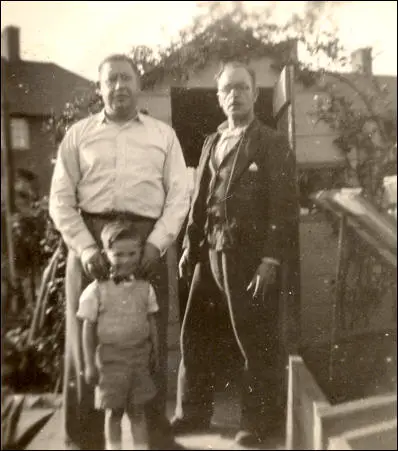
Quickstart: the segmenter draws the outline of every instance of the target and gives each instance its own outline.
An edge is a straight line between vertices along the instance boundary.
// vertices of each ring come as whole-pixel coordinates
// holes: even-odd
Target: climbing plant
[[[390,171],[396,161],[396,113],[391,104],[392,93],[374,77],[367,78],[359,74],[347,73],[348,53],[338,37],[337,26],[333,21],[332,9],[340,2],[308,2],[302,14],[295,14],[284,24],[277,24],[274,19],[272,7],[249,12],[242,1],[226,2],[199,2],[200,12],[190,26],[186,27],[168,46],[156,49],[140,46],[131,48],[130,55],[141,70],[144,89],[151,89],[167,75],[178,82],[183,82],[193,73],[216,61],[235,59],[246,61],[266,56],[272,56],[274,70],[281,70],[284,65],[292,63],[295,67],[296,81],[323,94],[314,97],[313,120],[326,122],[336,134],[335,144],[341,149],[346,158],[346,166],[340,184],[361,186],[365,195],[376,204],[381,203],[382,177]],[[301,50],[304,59],[298,58],[296,48]]]
[[[392,103],[392,96],[387,86],[379,83],[376,77],[370,79],[362,75],[354,74],[350,76],[330,73],[323,76],[328,78],[321,88],[327,96],[316,96],[314,115],[317,121],[322,121],[328,124],[337,135],[335,143],[342,151],[346,160],[346,181],[348,185],[362,187],[364,196],[368,198],[375,206],[383,207],[383,178],[388,175],[396,174],[396,144],[397,140],[396,133],[397,118],[395,109]],[[349,89],[349,94],[341,92],[342,85],[347,85]]]
[[[319,24],[324,2],[309,2],[303,15],[296,14],[284,24],[278,23],[274,17],[272,7],[265,6],[259,10],[249,11],[242,1],[212,2],[198,2],[199,12],[190,25],[183,29],[169,45],[152,49],[146,46],[133,46],[129,54],[136,62],[142,73],[144,88],[152,88],[167,75],[178,81],[182,81],[214,61],[227,61],[231,59],[237,59],[245,61],[265,56],[272,56],[274,69],[280,69],[287,63],[295,62],[299,69],[298,74],[304,81],[311,82],[314,77],[310,70],[314,68],[314,61],[319,60],[326,64],[343,65],[346,61],[346,52],[336,36],[335,28],[320,30]],[[301,49],[312,57],[311,61],[304,64],[298,61],[295,52],[296,43],[300,43]]]

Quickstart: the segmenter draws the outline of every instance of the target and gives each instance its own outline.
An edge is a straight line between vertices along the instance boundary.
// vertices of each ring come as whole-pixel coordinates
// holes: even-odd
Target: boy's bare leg
[[[122,450],[122,437],[121,424],[124,411],[123,409],[119,409],[115,410],[107,409],[105,412],[105,430],[106,450]]]
[[[145,414],[144,405],[138,405],[133,407],[128,410],[127,414],[129,418],[131,427],[131,432],[133,437],[134,445],[134,450],[149,450],[149,443],[147,423]]]

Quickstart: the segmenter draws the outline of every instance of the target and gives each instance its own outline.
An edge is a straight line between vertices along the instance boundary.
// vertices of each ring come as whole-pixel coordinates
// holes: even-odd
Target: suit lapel
[[[210,135],[203,149],[203,153],[200,160],[197,170],[197,186],[200,186],[201,181],[205,170],[208,164],[211,152],[212,149],[218,136],[217,134]]]
[[[248,128],[244,134],[243,139],[239,147],[229,185],[229,187],[233,186],[237,182],[241,176],[247,169],[255,157],[255,156],[260,149],[260,142],[258,139],[258,133],[256,133],[258,126],[257,120],[256,118]]]
[[[217,133],[209,136],[205,143],[203,147],[202,153],[197,169],[197,171],[194,194],[192,200],[192,204],[195,204],[199,196],[199,194],[202,190],[202,181],[204,174],[209,163],[210,153],[218,137]]]

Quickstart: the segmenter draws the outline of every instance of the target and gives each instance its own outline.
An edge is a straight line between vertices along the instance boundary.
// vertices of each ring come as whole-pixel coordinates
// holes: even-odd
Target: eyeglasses
[[[219,87],[218,93],[220,94],[227,95],[233,90],[238,93],[240,94],[248,91],[252,88],[246,84],[235,84],[233,85],[227,85],[220,88]]]

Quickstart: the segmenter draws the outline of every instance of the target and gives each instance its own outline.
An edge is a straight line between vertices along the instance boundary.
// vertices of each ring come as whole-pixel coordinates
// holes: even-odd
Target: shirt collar
[[[109,124],[110,122],[105,113],[105,109],[102,109],[98,114],[98,124],[108,123]],[[137,112],[136,116],[128,121],[129,122],[142,122],[142,117],[143,115],[139,112]]]
[[[228,121],[224,121],[223,123],[218,126],[217,131],[221,134],[223,134],[233,136],[238,136],[244,133],[247,129],[252,123],[254,119],[244,126],[237,127],[234,129],[229,129]]]

